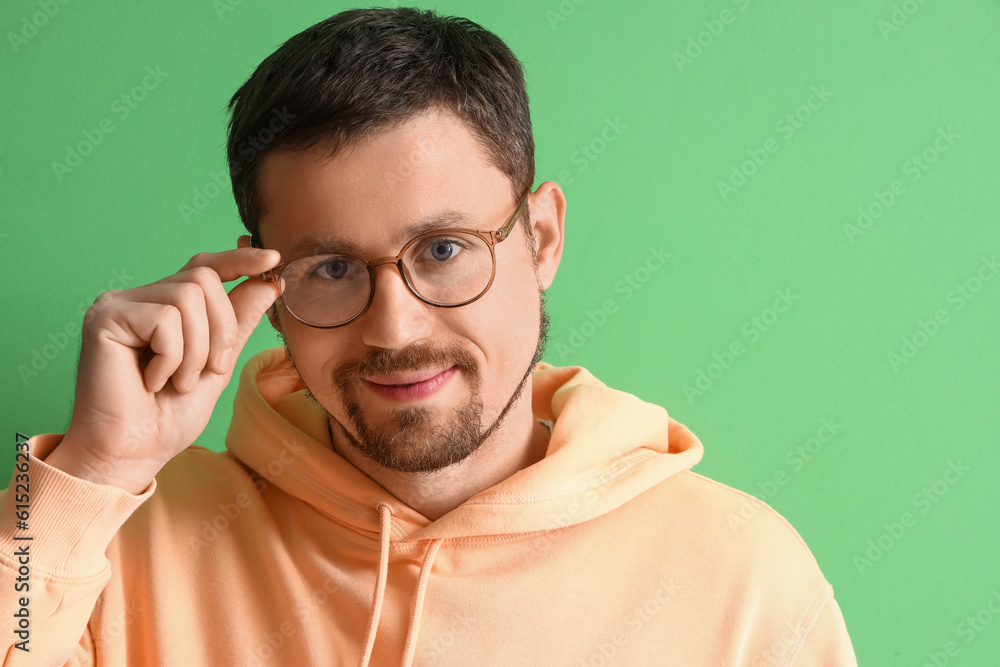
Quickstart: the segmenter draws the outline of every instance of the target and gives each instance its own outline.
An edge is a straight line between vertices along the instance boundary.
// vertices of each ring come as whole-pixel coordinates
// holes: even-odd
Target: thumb
[[[273,305],[285,287],[284,279],[280,279],[279,284],[264,281],[252,276],[229,291],[229,296],[237,321],[238,332],[234,358],[241,352],[253,332],[259,324],[263,315],[269,307]]]

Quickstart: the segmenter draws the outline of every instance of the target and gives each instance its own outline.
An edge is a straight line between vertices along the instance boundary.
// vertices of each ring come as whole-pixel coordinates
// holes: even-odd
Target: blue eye
[[[320,263],[314,266],[311,272],[319,277],[334,280],[343,278],[348,272],[350,267],[348,261],[339,257],[338,259],[331,259]]]
[[[429,244],[428,249],[430,257],[437,261],[442,262],[452,259],[461,252],[461,248],[458,242],[450,239],[436,239]]]

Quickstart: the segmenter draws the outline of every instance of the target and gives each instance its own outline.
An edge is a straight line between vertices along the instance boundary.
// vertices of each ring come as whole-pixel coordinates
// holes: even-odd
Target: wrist
[[[115,486],[134,495],[140,495],[149,485],[154,476],[147,473],[124,474],[120,467],[112,470],[110,465],[105,462],[100,463],[92,462],[83,456],[60,443],[51,453],[41,460],[46,464],[76,478],[96,484]]]

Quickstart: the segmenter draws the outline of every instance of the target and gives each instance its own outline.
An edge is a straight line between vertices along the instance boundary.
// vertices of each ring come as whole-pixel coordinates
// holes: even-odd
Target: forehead
[[[414,234],[434,226],[492,228],[504,222],[495,216],[511,213],[512,205],[510,182],[488,159],[480,142],[464,121],[450,113],[431,109],[371,138],[361,139],[339,151],[332,159],[325,156],[321,148],[270,154],[263,160],[258,183],[265,212],[259,227],[263,246],[280,250],[286,262],[303,254],[305,248],[334,244],[387,255],[396,253],[401,245]]]

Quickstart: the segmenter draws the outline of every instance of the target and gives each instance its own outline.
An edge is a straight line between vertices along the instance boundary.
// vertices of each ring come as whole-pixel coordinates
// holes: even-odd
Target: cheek
[[[286,346],[291,350],[297,370],[305,383],[317,397],[327,394],[333,387],[333,375],[341,359],[341,354],[338,350],[336,338],[329,331],[306,326],[284,312],[281,316],[282,331]]]
[[[537,343],[539,322],[539,292],[533,270],[526,257],[498,257],[497,273],[490,290],[476,306],[481,306],[473,319],[484,331],[489,331],[492,346],[486,352],[491,366],[501,366],[503,372],[523,374],[525,363],[534,351]]]

